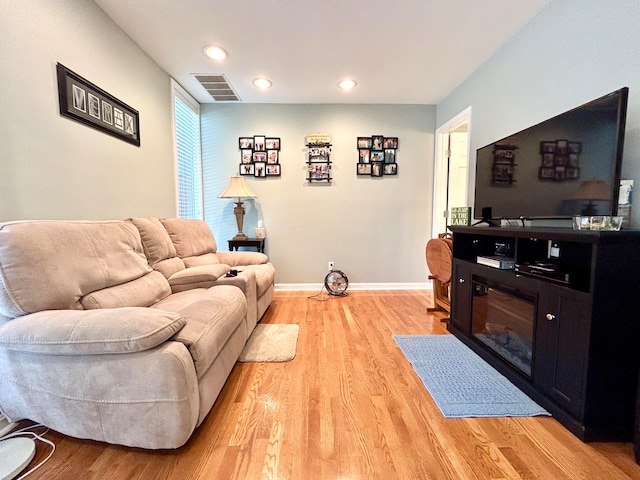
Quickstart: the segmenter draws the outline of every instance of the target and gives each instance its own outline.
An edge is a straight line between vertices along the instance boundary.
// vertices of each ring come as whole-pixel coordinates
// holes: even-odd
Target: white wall
[[[424,251],[426,242],[430,237],[435,116],[435,106],[399,105],[297,105],[215,104],[202,106],[202,118],[205,206],[205,218],[213,230],[221,250],[227,250],[227,241],[237,232],[232,200],[216,198],[228,182],[229,177],[237,173],[240,160],[238,137],[262,134],[281,138],[281,176],[262,179],[246,178],[259,198],[245,202],[246,214],[243,231],[251,237],[259,219],[263,219],[267,234],[267,252],[276,269],[278,284],[316,284],[322,282],[327,271],[327,262],[332,261],[347,274],[351,283],[403,284],[428,282]],[[357,151],[356,137],[376,134],[399,137],[399,148],[397,152],[398,175],[379,178],[356,176]],[[322,131],[332,135],[333,184],[309,184],[306,180],[305,135]]]
[[[107,219],[141,215],[175,216],[175,207],[169,77],[90,0],[0,0],[0,82],[3,90],[0,111],[0,220],[45,218],[68,219]],[[140,148],[59,115],[56,73],[56,62],[61,63],[140,112]]]
[[[634,179],[636,190],[640,190],[640,60],[640,32],[637,21],[640,16],[640,3],[636,0],[617,0],[613,2],[603,2],[599,0],[556,0],[545,9],[510,42],[437,106],[437,125],[442,124],[468,106],[473,106],[473,126],[471,151],[567,110],[625,86],[630,87],[622,177]],[[632,226],[640,229],[640,208],[636,191],[633,209]],[[472,202],[474,178],[473,169],[470,176],[470,198]]]

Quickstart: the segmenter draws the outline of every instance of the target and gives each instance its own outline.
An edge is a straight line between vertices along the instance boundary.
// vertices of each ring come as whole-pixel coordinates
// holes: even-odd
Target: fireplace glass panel
[[[526,293],[498,283],[479,277],[474,277],[473,286],[472,315],[472,334],[481,343],[498,354],[526,376],[530,377],[532,368],[532,350],[535,314],[535,297]]]

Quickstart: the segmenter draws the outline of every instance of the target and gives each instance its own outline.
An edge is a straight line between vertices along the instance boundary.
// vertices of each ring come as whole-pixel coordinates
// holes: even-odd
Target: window
[[[175,146],[177,194],[177,213],[179,218],[190,218],[203,219],[201,147],[200,140],[200,115],[199,104],[172,79]]]

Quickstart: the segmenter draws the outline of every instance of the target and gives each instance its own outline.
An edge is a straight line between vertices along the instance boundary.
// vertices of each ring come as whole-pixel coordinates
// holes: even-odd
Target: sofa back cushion
[[[145,276],[152,271],[144,254],[140,236],[134,225],[125,221],[96,222],[92,221],[26,221],[22,222],[9,222],[0,224],[0,315],[12,318],[44,310],[70,309],[83,310],[81,299],[87,294],[130,282]]]
[[[177,256],[175,247],[167,231],[158,218],[152,217],[137,217],[126,219],[136,226],[140,234],[144,251],[150,265],[153,269],[158,271],[168,278],[175,273],[186,268],[181,259]]]
[[[216,241],[208,225],[204,221],[195,219],[163,218],[161,221],[169,235],[176,249],[177,256],[181,258],[187,267],[221,263],[216,256],[217,246]]]

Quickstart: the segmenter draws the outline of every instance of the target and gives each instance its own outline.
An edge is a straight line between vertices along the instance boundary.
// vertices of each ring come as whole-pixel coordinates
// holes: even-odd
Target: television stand
[[[640,296],[638,292],[640,285],[640,231],[587,231],[554,227],[523,227],[474,228],[466,226],[453,226],[450,320],[447,329],[549,412],[565,427],[583,441],[631,441],[633,437],[640,356]],[[482,324],[483,319],[505,327],[513,327],[510,336],[521,339],[526,331],[532,332],[530,346],[530,372],[517,368],[519,364],[482,342],[483,334],[492,334]],[[506,270],[480,264],[478,257],[495,255],[496,246],[509,245],[515,261],[514,269]],[[492,285],[500,285],[507,294],[517,293],[534,304],[526,316],[518,305],[505,295],[491,297]],[[527,327],[516,332],[514,324]],[[559,251],[551,255],[551,245]]]

